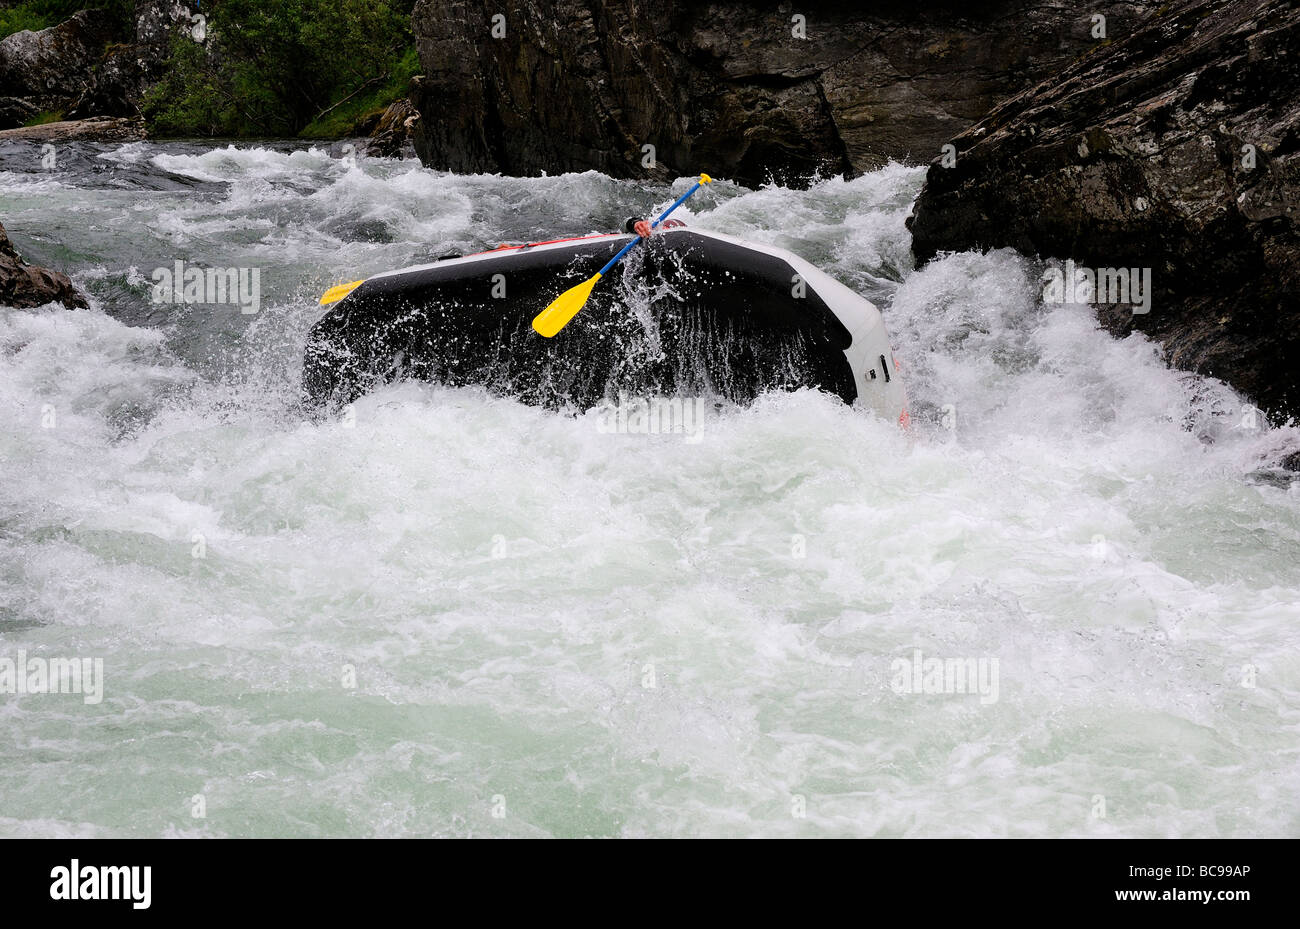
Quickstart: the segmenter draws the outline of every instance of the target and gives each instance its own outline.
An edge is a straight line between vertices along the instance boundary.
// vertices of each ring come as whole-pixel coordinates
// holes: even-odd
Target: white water
[[[1300,435],[1260,424],[1223,385],[1165,369],[1152,344],[1099,333],[1087,307],[1043,307],[1036,298],[1037,266],[1011,253],[951,255],[913,274],[904,220],[922,172],[900,166],[799,191],[720,186],[691,201],[688,222],[792,248],[880,302],[912,397],[913,434],[815,393],[778,394],[707,421],[702,440],[602,433],[595,414],[569,418],[472,391],[397,384],[358,402],[355,421],[306,422],[296,404],[298,352],[324,286],[451,251],[612,227],[673,197],[592,173],[534,180],[435,174],[408,162],[366,160],[354,168],[319,151],[217,150],[133,144],[51,174],[0,161],[0,214],[21,248],[68,268],[93,297],[91,311],[0,309],[0,655],[102,657],[107,681],[100,705],[73,695],[0,695],[0,835],[949,835],[1240,836],[1300,834],[1300,488],[1267,469]],[[147,274],[177,258],[263,268],[263,311],[251,319],[230,308],[149,306]],[[917,650],[938,658],[998,659],[998,695],[895,693],[891,663]]]

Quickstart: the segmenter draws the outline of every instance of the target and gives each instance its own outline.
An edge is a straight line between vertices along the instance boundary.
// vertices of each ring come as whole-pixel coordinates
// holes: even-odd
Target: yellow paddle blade
[[[338,301],[344,298],[353,290],[364,283],[364,279],[335,286],[329,289],[320,299],[320,305],[327,305]]]
[[[563,293],[534,318],[532,326],[540,335],[549,338],[554,336],[567,325],[587,301],[592,290],[602,275],[598,273],[589,279],[571,288]]]

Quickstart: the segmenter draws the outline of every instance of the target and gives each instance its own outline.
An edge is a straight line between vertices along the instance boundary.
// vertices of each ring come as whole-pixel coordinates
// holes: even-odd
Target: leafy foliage
[[[57,111],[45,111],[33,117],[25,122],[23,126],[30,127],[37,126],[60,121],[64,119],[64,113]]]
[[[387,79],[379,81],[372,89],[368,89],[345,101],[340,102],[334,110],[316,119],[298,134],[308,138],[336,138],[347,135],[369,118],[376,119],[388,105],[406,94],[412,77],[420,71],[419,60],[415,49],[412,45],[389,67]]]
[[[201,45],[182,35],[175,40],[164,78],[147,95],[143,109],[153,135],[285,136],[297,135],[334,136],[345,134],[360,116],[401,96],[418,64],[409,27],[412,0],[215,0],[203,9],[208,18],[208,41]]]
[[[112,10],[119,25],[128,26],[133,16],[134,6],[132,0],[103,0],[96,2],[89,0],[26,0],[0,9],[0,39],[17,32],[25,30],[39,31],[64,21],[82,9],[95,8]]]

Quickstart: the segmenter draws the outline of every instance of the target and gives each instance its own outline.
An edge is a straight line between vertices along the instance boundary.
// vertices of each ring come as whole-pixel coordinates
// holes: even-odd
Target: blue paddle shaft
[[[698,180],[692,187],[664,211],[652,225],[652,229],[657,227],[663,220],[697,191],[703,185]]]
[[[678,207],[696,192],[703,185],[698,180],[690,189],[665,210],[651,226],[653,230]],[[638,235],[618,252],[598,273],[603,276],[617,263],[636,245],[641,241],[642,237]]]
[[[598,273],[602,277],[617,263],[637,244],[641,241],[641,237],[637,236],[621,249]]]

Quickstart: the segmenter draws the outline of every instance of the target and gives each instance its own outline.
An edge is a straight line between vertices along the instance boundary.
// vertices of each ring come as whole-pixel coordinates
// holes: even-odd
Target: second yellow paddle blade
[[[327,305],[341,300],[364,282],[364,279],[344,284],[341,284],[331,288],[320,298],[319,305]]]
[[[541,335],[548,338],[552,337],[562,330],[586,303],[593,288],[602,276],[598,273],[589,279],[564,292],[533,319],[532,326]]]

